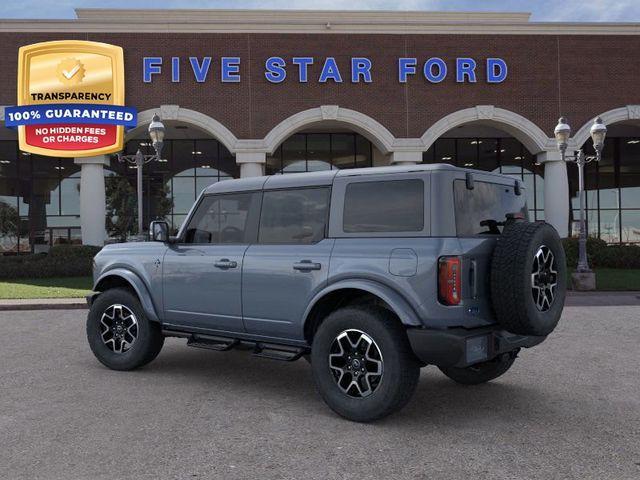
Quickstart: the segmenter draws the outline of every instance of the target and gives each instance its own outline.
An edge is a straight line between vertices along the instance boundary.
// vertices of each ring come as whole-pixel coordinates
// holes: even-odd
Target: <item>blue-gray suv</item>
[[[259,177],[219,182],[203,190],[175,238],[169,236],[166,222],[151,222],[149,242],[115,244],[104,247],[94,260],[94,287],[87,324],[88,341],[98,361],[115,370],[130,370],[147,364],[159,354],[166,336],[186,338],[189,346],[221,351],[244,347],[260,357],[289,361],[305,357],[310,363],[319,394],[335,412],[354,421],[374,421],[402,408],[414,392],[422,366],[434,365],[455,382],[470,385],[492,380],[509,370],[521,348],[539,345],[556,327],[563,308],[566,288],[565,251],[555,229],[546,223],[529,221],[523,182],[513,177],[441,165],[415,165]]]

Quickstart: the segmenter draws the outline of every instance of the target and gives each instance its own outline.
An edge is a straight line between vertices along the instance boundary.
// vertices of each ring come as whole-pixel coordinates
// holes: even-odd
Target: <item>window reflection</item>
[[[271,155],[267,155],[265,171],[267,175],[287,173],[295,173],[336,169],[357,168],[371,167],[373,160],[373,147],[370,141],[361,135],[354,133],[299,133],[293,135],[283,142]]]

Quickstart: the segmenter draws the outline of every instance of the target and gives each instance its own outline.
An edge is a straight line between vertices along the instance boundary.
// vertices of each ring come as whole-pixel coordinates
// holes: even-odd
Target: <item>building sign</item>
[[[340,68],[335,57],[316,58],[312,57],[287,57],[273,56],[265,59],[263,68],[264,76],[269,83],[281,83],[288,79],[295,82],[340,83],[346,82],[357,83],[370,83],[374,81],[375,67],[371,59],[364,57],[353,57],[349,59],[348,69]],[[499,58],[489,58],[478,60],[468,57],[460,57],[448,61],[439,57],[421,59],[413,57],[402,57],[397,59],[397,82],[405,83],[416,77],[421,77],[429,83],[439,83],[448,78],[453,78],[458,83],[474,83],[481,81],[491,84],[504,82],[509,74],[506,60]],[[172,57],[167,61],[162,57],[143,57],[143,83],[150,83],[158,76],[164,73],[170,76],[172,82],[179,83],[184,72],[200,83],[207,81],[212,64],[212,57]],[[220,83],[237,83],[241,81],[241,57],[220,57],[219,61]]]
[[[135,127],[137,123],[136,109],[124,106],[125,91],[123,51],[121,47],[96,42],[74,41],[54,41],[35,44],[19,48],[18,77],[18,106],[5,108],[5,124],[9,127],[17,127],[19,134],[19,148],[24,151],[44,155],[63,157],[84,157],[115,152],[123,149],[124,127]]]

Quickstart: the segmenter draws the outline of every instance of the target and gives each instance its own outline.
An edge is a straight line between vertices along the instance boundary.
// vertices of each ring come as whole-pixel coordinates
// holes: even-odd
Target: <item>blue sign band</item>
[[[137,109],[130,107],[111,105],[87,104],[44,104],[42,105],[16,106],[5,108],[5,126],[12,127],[27,125],[62,124],[96,124],[119,125],[132,128],[137,126]]]

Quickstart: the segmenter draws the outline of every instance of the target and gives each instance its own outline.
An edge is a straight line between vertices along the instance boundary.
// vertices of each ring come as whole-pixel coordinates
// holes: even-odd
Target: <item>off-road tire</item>
[[[135,369],[145,365],[152,361],[160,352],[164,343],[164,337],[159,324],[148,320],[138,299],[131,291],[121,288],[114,288],[106,291],[98,296],[92,304],[88,315],[86,329],[89,346],[97,359],[110,369],[126,371]],[[113,305],[122,305],[132,312],[137,322],[137,337],[129,349],[121,353],[115,352],[107,346],[103,340],[101,332],[101,322],[103,314]]]
[[[490,278],[492,303],[498,323],[510,332],[524,335],[545,336],[551,333],[557,325],[563,309],[566,293],[567,274],[565,253],[559,235],[551,225],[543,222],[527,222],[521,221],[506,225],[498,241],[492,257]],[[553,292],[553,300],[545,311],[539,309],[534,298],[541,291],[532,289],[532,270],[537,264],[535,259],[538,251],[544,247],[552,252],[555,263],[555,278],[556,286]]]
[[[392,313],[382,308],[373,306],[353,306],[339,309],[332,313],[322,322],[313,339],[311,358],[311,365],[316,386],[321,396],[328,406],[338,414],[350,420],[360,422],[368,422],[380,419],[399,410],[407,404],[416,388],[419,378],[420,366],[412,351],[404,328]],[[330,365],[329,355],[338,336],[344,331],[361,331],[374,341],[381,354],[382,366],[382,374],[376,387],[367,397],[353,398],[343,391],[338,384]]]
[[[506,354],[493,360],[464,368],[452,367],[439,367],[443,374],[457,383],[465,385],[475,385],[488,382],[499,377],[508,371],[515,361],[515,355]]]

